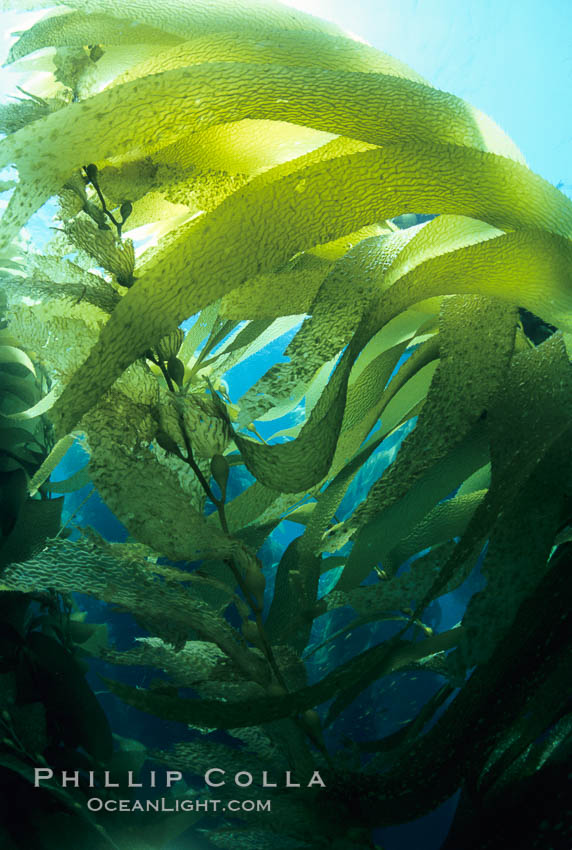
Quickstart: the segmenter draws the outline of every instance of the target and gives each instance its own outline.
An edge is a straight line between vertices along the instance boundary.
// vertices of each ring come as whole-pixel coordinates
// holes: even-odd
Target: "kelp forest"
[[[3,12],[37,13],[18,33],[7,60],[20,82],[0,106],[1,230],[0,281],[0,845],[7,850],[177,850],[181,848],[276,850],[384,848],[384,830],[420,819],[455,797],[457,806],[442,850],[568,850],[572,844],[571,794],[572,554],[572,201],[528,167],[515,143],[485,114],[333,24],[269,0],[2,0]],[[82,519],[82,504],[92,496],[101,500],[125,533],[113,540]],[[464,600],[459,618],[441,628],[435,615],[445,597]],[[40,215],[46,238],[37,245],[27,229]]]

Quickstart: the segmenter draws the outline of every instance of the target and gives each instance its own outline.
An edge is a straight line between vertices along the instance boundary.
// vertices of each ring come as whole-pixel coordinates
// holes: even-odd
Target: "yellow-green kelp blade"
[[[514,499],[530,502],[532,495],[523,491],[536,486],[546,489],[546,469],[553,471],[555,480],[559,480],[558,465],[568,475],[569,463],[569,446],[572,381],[568,356],[561,335],[555,335],[538,347],[514,355],[505,380],[487,418],[490,438],[491,467],[491,486],[470,521],[464,535],[417,609],[418,614],[434,598],[443,592],[443,588],[463,565],[472,552],[479,549],[503,513],[504,505],[510,506]],[[516,594],[513,602],[511,584],[513,571],[518,572],[519,560],[504,563],[501,576],[491,582],[491,588],[467,615],[480,628],[478,621],[485,609],[503,599],[503,617],[500,622],[505,623],[504,612],[515,611],[524,594]],[[482,644],[472,644],[472,649],[464,648],[463,656],[470,665],[472,657],[484,657],[490,648],[490,642],[483,640]],[[545,522],[554,530],[558,512],[551,502],[545,515],[539,510],[539,521],[543,526]],[[527,565],[534,571],[544,569],[540,556]],[[529,579],[525,575],[515,578],[519,588],[526,589]],[[519,524],[518,516],[512,514],[509,533]],[[504,582],[504,588],[499,597],[499,582]],[[563,492],[556,486],[555,490],[560,500]],[[545,534],[542,527],[539,540]]]
[[[120,75],[113,84],[121,84],[133,79],[206,62],[251,62],[291,66],[390,74],[428,85],[422,77],[402,62],[364,43],[350,38],[312,31],[276,30],[261,28],[262,32],[254,33],[239,30],[218,32],[193,38],[185,43],[159,53],[155,50],[154,55]]]
[[[518,151],[509,145],[506,138],[490,120],[458,98],[411,80],[392,75],[236,62],[210,62],[137,79],[61,109],[16,132],[0,142],[0,165],[17,165],[21,180],[2,219],[6,239],[10,238],[51,195],[59,190],[72,173],[86,164],[119,157],[135,149],[148,154],[177,140],[181,136],[216,125],[249,118],[280,120],[354,138],[373,144],[432,142],[459,144],[481,150],[492,150],[518,158]]]
[[[384,555],[392,550],[398,543],[451,488],[437,480],[437,487],[416,486],[438,461],[442,461],[473,429],[503,379],[513,352],[516,312],[507,304],[480,296],[459,296],[444,300],[440,323],[440,342],[441,360],[432,382],[425,405],[416,428],[404,441],[395,461],[371,489],[366,500],[357,508],[350,523],[360,529],[337,589],[345,590],[359,585],[377,562],[384,566]]]
[[[164,32],[157,28],[133,23],[125,19],[115,18],[108,15],[87,15],[81,12],[73,12],[42,19],[24,32],[10,50],[7,62],[15,62],[33,52],[48,47],[81,47],[87,44],[146,44],[161,45],[160,49],[180,43],[185,37]]]
[[[367,222],[388,218],[407,207],[452,214],[468,213],[501,228],[543,227],[558,233],[572,231],[572,205],[558,191],[520,165],[504,158],[459,146],[395,145],[321,163],[272,183],[265,179],[257,180],[190,225],[125,296],[112,315],[89,358],[65,390],[56,407],[59,431],[67,432],[132,361],[189,315],[263,269],[274,267],[298,251],[355,229]],[[571,242],[538,229],[523,233],[511,233],[495,241],[491,274],[484,262],[466,262],[479,281],[473,287],[452,268],[446,285],[435,283],[429,293],[421,291],[415,300],[444,292],[492,290],[502,297],[506,280],[512,282],[508,297],[555,323],[570,326],[572,294],[569,277]],[[488,242],[459,252],[459,258],[471,250],[490,250]],[[387,319],[410,305],[402,302]]]
[[[201,34],[226,29],[253,30],[273,28],[277,29],[308,30],[341,34],[339,27],[332,23],[315,17],[302,11],[268,0],[253,2],[229,0],[195,0],[191,3],[180,4],[180,0],[163,0],[159,3],[147,0],[54,0],[1,0],[0,9],[23,11],[61,6],[79,11],[84,14],[108,15],[115,18],[134,20],[141,25],[150,26],[188,38]]]

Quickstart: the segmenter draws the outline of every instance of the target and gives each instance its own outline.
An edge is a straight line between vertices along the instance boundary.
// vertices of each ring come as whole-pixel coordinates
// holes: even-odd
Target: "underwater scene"
[[[423,1],[283,4],[260,0],[0,0],[3,40],[0,122],[0,850],[572,850],[572,172],[570,165],[571,11],[565,3]]]

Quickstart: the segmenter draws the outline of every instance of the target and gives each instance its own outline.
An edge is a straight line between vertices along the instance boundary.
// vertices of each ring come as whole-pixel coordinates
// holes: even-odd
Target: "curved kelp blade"
[[[25,352],[20,349],[13,346],[0,344],[0,370],[9,372],[7,374],[18,374],[16,370],[19,368],[21,372],[25,375],[31,372],[35,377],[36,373],[35,368],[32,362]]]
[[[355,360],[369,335],[367,323],[355,335],[345,351],[333,375],[297,438],[285,444],[269,446],[235,435],[235,441],[248,468],[264,485],[286,492],[297,493],[311,488],[326,476],[331,464],[343,418],[348,379]]]
[[[213,608],[197,597],[192,584],[196,582],[212,584],[205,579],[170,571],[164,576],[165,569],[142,558],[138,552],[133,554],[101,542],[52,540],[44,549],[23,562],[13,563],[6,567],[0,581],[0,590],[30,592],[47,591],[51,588],[64,595],[73,592],[84,593],[132,612],[150,632],[179,648],[188,640],[197,635],[220,649],[244,676],[256,679],[260,673],[260,659],[243,646],[235,630]],[[191,588],[182,586],[185,581],[191,583]]]
[[[91,448],[90,471],[91,478],[106,503],[135,538],[153,547],[175,561],[192,561],[204,557],[230,555],[233,543],[223,532],[210,525],[195,506],[189,492],[184,491],[175,471],[160,462],[155,451],[150,451],[149,442],[156,434],[156,425],[147,408],[138,405],[117,391],[107,404],[101,404],[89,414],[87,424]],[[123,423],[120,439],[116,430],[118,415]],[[195,491],[200,492],[199,484],[193,480]]]
[[[44,488],[47,492],[54,493],[69,493],[76,492],[91,483],[91,477],[88,463],[83,467],[78,470],[66,479],[55,481],[49,481],[44,484]]]
[[[271,182],[256,180],[223,202],[216,210],[185,227],[179,237],[127,293],[110,318],[85,364],[66,388],[56,407],[59,431],[68,431],[130,362],[190,314],[259,271],[284,261],[295,252],[332,236],[332,228],[348,232],[365,221],[396,214],[404,191],[387,178],[396,168],[409,187],[408,204],[435,212],[467,212],[504,227],[549,225],[564,213],[559,193],[516,163],[466,148],[443,150],[411,146],[406,149],[395,145],[308,167],[304,172],[305,192],[299,192],[301,172]],[[556,322],[567,322],[572,298],[569,280],[570,242],[540,231],[508,234],[437,258],[432,262],[444,264],[443,274],[419,279],[416,296],[410,292],[407,274],[390,289],[380,326],[419,299],[460,290],[505,295],[507,280],[511,285],[505,296]],[[425,186],[418,177],[425,172],[436,174],[440,186]],[[526,211],[512,200],[528,191]],[[485,185],[487,194],[477,195],[474,185]],[[410,273],[418,279],[424,264]],[[459,271],[454,267],[467,257]]]
[[[58,464],[61,462],[68,451],[74,443],[74,436],[70,434],[64,437],[57,442],[30,481],[28,487],[30,495],[34,496],[40,488],[49,477]]]
[[[337,588],[344,591],[360,584],[370,571],[426,513],[440,498],[444,498],[451,489],[449,479],[439,493],[439,487],[413,486],[438,463],[444,460],[475,426],[502,381],[512,355],[516,325],[516,311],[508,305],[479,296],[456,296],[443,302],[440,324],[439,343],[441,358],[416,428],[405,440],[395,461],[381,478],[371,489],[365,502],[357,508],[350,521],[352,526],[361,528]],[[457,485],[475,468],[462,473],[459,467]],[[481,464],[486,461],[486,456],[480,458]]]
[[[569,361],[561,339],[553,337],[541,346],[516,355],[488,418],[491,447],[491,485],[482,503],[475,512],[461,540],[431,592],[435,593],[460,568],[467,555],[491,532],[491,555],[487,549],[487,587],[470,602],[466,617],[471,630],[485,628],[478,642],[464,645],[461,658],[468,665],[472,656],[483,658],[492,650],[492,635],[507,627],[514,609],[533,589],[544,573],[546,561],[560,523],[565,502],[565,488],[550,485],[550,477],[556,482],[568,474],[570,450],[571,379]],[[493,627],[492,612],[499,597],[499,585],[506,588],[505,616]],[[521,523],[525,504],[527,512],[533,510],[537,520],[526,530]],[[512,546],[521,554],[513,560],[505,557],[506,535],[510,537]],[[534,507],[536,488],[545,495]],[[506,514],[507,522],[498,523],[498,518]],[[511,507],[521,504],[521,512]],[[492,567],[501,559],[503,566]],[[533,539],[525,543],[534,529]]]
[[[273,3],[241,3],[239,7],[231,0],[196,0],[190,5],[181,7],[179,0],[165,0],[159,5],[147,0],[137,4],[136,11],[117,0],[90,0],[88,7],[85,0],[58,0],[51,2],[44,0],[3,0],[3,8],[10,10],[25,10],[49,8],[63,6],[85,13],[103,14],[122,19],[129,11],[129,20],[137,16],[138,21],[166,32],[172,32],[188,37],[200,33],[228,29],[256,29],[262,26],[280,28],[310,30],[320,32],[340,33],[340,29],[333,23],[319,19],[307,13]]]
[[[61,392],[61,387],[55,385],[42,399],[32,406],[20,412],[11,414],[2,414],[2,419],[7,419],[19,421],[34,419],[48,412],[54,405]]]
[[[289,362],[276,364],[240,398],[241,413],[240,421],[246,422],[255,419],[278,418],[286,413],[302,399],[308,385],[322,365],[337,357],[354,334],[368,305],[377,293],[376,270],[386,266],[395,253],[394,240],[373,237],[362,241],[343,256],[331,267],[308,310],[310,314],[284,352]]]
[[[332,468],[334,474],[356,452],[379,418],[382,417],[381,434],[386,437],[427,393],[437,362],[439,347],[438,334],[421,344],[405,362],[391,381],[387,383],[405,348],[406,343],[399,344],[378,355],[349,387],[346,407]]]
[[[462,535],[477,507],[483,500],[486,490],[478,490],[466,495],[458,495],[436,505],[416,527],[388,553],[384,560],[384,567],[390,575],[394,575],[401,564],[419,552]]]
[[[153,74],[105,91],[80,103],[73,103],[18,131],[0,142],[0,165],[15,164],[30,187],[17,186],[4,217],[7,240],[78,169],[88,162],[96,163],[136,150],[147,155],[192,131],[248,118],[285,121],[378,145],[425,142],[468,146],[518,157],[518,152],[491,120],[458,98],[419,83],[392,75],[230,62],[209,62],[199,65]],[[36,173],[33,164],[40,155],[44,164],[41,176]],[[112,116],[119,112],[124,119],[119,126]],[[331,102],[331,91],[336,91],[335,108]],[[212,80],[218,81],[213,97]],[[168,124],[159,118],[168,113]],[[381,124],[378,118],[380,113],[386,118]]]
[[[428,594],[416,608],[417,615],[435,597],[476,548],[481,546],[502,511],[506,499],[510,503],[513,493],[521,488],[549,449],[567,433],[569,427],[571,390],[570,363],[562,339],[554,336],[538,348],[519,353],[512,361],[510,370],[489,415],[491,458],[491,485],[484,499],[475,512],[461,540]],[[522,442],[516,442],[516,434]]]
[[[278,697],[271,696],[237,701],[233,703],[216,700],[184,699],[143,690],[108,679],[104,680],[110,690],[131,705],[165,719],[194,724],[208,728],[238,728],[257,725],[297,714],[330,698],[339,690],[358,686],[367,678],[379,678],[445,648],[449,648],[456,643],[460,630],[453,630],[417,643],[396,642],[375,647],[360,654],[317,683]]]
[[[11,48],[8,57],[7,63],[15,62],[36,51],[48,47],[83,47],[87,44],[142,44],[161,45],[161,49],[182,42],[184,37],[163,32],[159,29],[105,14],[86,14],[79,11],[42,19],[23,33]]]
[[[320,559],[305,547],[301,537],[291,543],[284,553],[277,567],[274,595],[265,626],[270,639],[273,643],[291,645],[299,654],[307,646],[315,613],[316,599],[320,574]]]

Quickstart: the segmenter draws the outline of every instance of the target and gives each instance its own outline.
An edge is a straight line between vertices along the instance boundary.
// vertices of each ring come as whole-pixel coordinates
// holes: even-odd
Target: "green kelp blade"
[[[394,254],[392,248],[387,245],[393,240],[373,237],[362,241],[343,256],[333,265],[320,287],[309,309],[310,314],[284,352],[289,362],[275,364],[242,397],[239,402],[243,410],[240,417],[244,421],[263,418],[278,418],[286,413],[301,400],[309,383],[322,365],[338,355],[353,336],[369,303],[376,293],[376,269],[387,264]]]
[[[486,490],[478,490],[466,495],[459,495],[438,504],[425,516],[423,520],[384,557],[383,562],[384,568],[390,575],[394,575],[401,564],[417,553],[451,539],[462,535],[475,511],[484,498]]]
[[[428,297],[465,292],[496,296],[518,305],[529,305],[528,310],[551,317],[554,323],[566,330],[570,324],[570,308],[567,303],[570,295],[570,276],[566,269],[570,259],[571,241],[545,233],[524,230],[486,239],[478,244],[470,244],[459,250],[439,255],[438,248],[435,258],[422,263],[400,277],[386,295],[387,302],[395,300],[394,310],[401,299],[409,306],[411,302],[411,286]]]
[[[412,607],[425,596],[435,583],[454,550],[455,545],[452,540],[440,546],[436,546],[427,553],[414,560],[408,569],[398,576],[388,577],[371,585],[357,587],[347,592],[334,589],[325,596],[324,600],[327,611],[349,606],[362,618],[372,621],[383,617],[389,612],[403,611]],[[460,585],[466,576],[466,570],[462,577],[458,574],[446,586],[442,592],[450,592]]]
[[[343,627],[335,631],[331,631],[330,625],[328,622],[328,616],[331,611],[335,610],[335,606],[331,606],[325,614],[325,626],[322,626],[327,636],[323,642],[319,644],[309,646],[304,655],[305,660],[329,646],[332,643],[349,634],[359,627],[375,622],[408,622],[408,617],[404,614],[390,613],[378,611],[374,611],[372,615],[366,615],[356,618]]]
[[[432,220],[414,228],[408,228],[405,233],[412,231],[412,238],[408,239],[394,258],[386,273],[386,288],[423,263],[442,255],[503,235],[501,230],[484,221],[464,215],[440,215]]]
[[[317,683],[280,696],[269,696],[232,702],[206,699],[190,699],[170,696],[134,687],[104,678],[109,689],[130,705],[165,719],[206,727],[231,729],[258,725],[294,715],[328,700],[338,692],[344,692],[356,686],[367,678],[379,678],[445,648],[450,648],[456,641],[460,630],[456,629],[415,643],[400,641],[392,641],[366,650],[327,675]]]
[[[135,260],[133,242],[129,239],[119,240],[114,232],[109,229],[104,230],[88,217],[78,217],[66,223],[64,227],[67,236],[76,247],[85,251],[106,271],[114,274],[119,282],[125,286],[131,286],[133,282],[133,273]]]
[[[74,443],[75,439],[74,434],[68,434],[56,443],[46,458],[29,483],[28,487],[30,495],[34,495],[48,478],[56,467],[62,460]]]
[[[185,365],[189,363],[194,356],[200,343],[208,338],[213,328],[217,318],[220,304],[216,302],[203,308],[192,326],[187,332],[181,345],[178,355]]]
[[[0,397],[4,400],[12,399],[17,401],[20,407],[23,404],[27,406],[33,403],[39,395],[37,385],[29,371],[26,377],[7,373],[7,371],[0,369]]]
[[[364,348],[350,378],[350,389],[352,384],[360,379],[362,372],[382,353],[392,347],[404,342],[411,346],[417,346],[438,331],[438,321],[441,299],[437,298],[426,300],[401,313],[387,323],[378,331]]]
[[[344,415],[329,477],[338,473],[360,448],[364,439],[374,426],[384,405],[385,387],[406,346],[405,342],[393,347],[382,353],[372,362],[349,388]]]
[[[43,398],[31,407],[18,413],[8,414],[2,414],[2,419],[22,421],[36,418],[46,413],[52,408],[61,392],[61,386],[55,385]]]
[[[490,463],[487,463],[466,479],[460,487],[457,493],[457,496],[465,496],[480,490],[488,490],[491,478],[491,468]]]
[[[254,418],[264,420],[274,419],[290,411],[305,396],[306,419],[313,409],[329,380],[336,360],[376,292],[379,272],[396,254],[392,240],[365,239],[335,263],[308,310],[311,314],[284,352],[290,362],[275,364],[238,400],[241,407],[239,422],[244,423]],[[410,310],[390,321],[363,350],[350,375],[348,387],[348,398],[341,434],[352,425],[359,426],[361,437],[353,440],[351,450],[345,445],[346,453],[353,454],[378,417],[371,410],[406,344],[428,317],[426,313]],[[286,430],[272,436],[297,435],[297,431]],[[368,424],[364,422],[364,415],[369,412]],[[386,365],[393,364],[386,375]],[[367,374],[361,374],[367,366]]]
[[[415,517],[420,522],[440,500],[445,499],[459,484],[464,479],[485,463],[489,457],[488,437],[485,424],[480,421],[469,433],[466,438],[456,445],[419,478],[402,498],[374,517],[358,532],[352,551],[356,551],[350,566],[355,578],[347,587],[357,586],[359,576],[365,578],[365,569],[369,573],[373,566],[389,567],[392,562],[389,553],[406,534],[406,530],[415,524]],[[354,536],[353,523],[349,520],[333,528],[324,535],[319,548],[324,551],[335,551]],[[347,590],[342,574],[339,587]],[[364,557],[365,564],[360,567],[359,557]],[[346,561],[352,557],[351,552]]]
[[[305,526],[307,525],[316,507],[317,502],[308,502],[293,510],[287,514],[286,518],[290,521],[296,522]]]
[[[320,495],[317,502],[303,506],[309,509],[304,518],[306,527],[302,537],[289,547],[279,564],[274,595],[267,624],[273,639],[290,643],[294,640],[299,649],[304,649],[309,638],[312,621],[320,612],[320,608],[316,607],[317,579],[325,564],[316,557],[323,537],[352,480],[361,467],[381,444],[385,436],[383,432],[361,450],[343,468]],[[400,353],[401,346],[397,345],[386,353],[394,356],[384,364],[386,378],[390,374]],[[388,360],[381,355],[379,359]]]
[[[304,546],[310,551],[320,551],[328,548],[321,545],[328,528],[337,509],[341,503],[346,492],[353,479],[361,467],[381,444],[384,436],[376,437],[365,447],[360,451],[339,471],[328,485],[321,495],[304,532]],[[335,548],[340,548],[342,544],[341,540]]]
[[[404,643],[400,646],[397,642],[397,650],[389,662],[382,656],[382,660],[378,667],[374,664],[364,671],[362,676],[356,677],[349,687],[344,688],[336,697],[329,709],[325,725],[329,725],[367,688],[381,676],[435,653],[451,649],[457,645],[461,637],[461,629],[456,627],[432,636],[418,643]],[[399,658],[402,652],[400,662],[396,664],[395,657]],[[383,649],[383,644],[375,649]]]
[[[103,647],[97,655],[108,663],[123,666],[141,666],[159,668],[165,672],[172,683],[178,687],[189,687],[198,686],[212,678],[218,665],[225,662],[226,656],[215,644],[205,641],[194,640],[188,641],[179,650],[157,637],[143,637],[137,639],[136,643],[131,649],[121,650]]]
[[[432,486],[414,486],[430,473],[432,467],[444,460],[475,426],[503,378],[513,352],[517,310],[502,302],[481,296],[456,296],[443,301],[439,334],[440,364],[434,375],[428,395],[415,430],[405,438],[395,461],[371,489],[365,502],[357,508],[351,520],[353,527],[361,528],[337,588],[347,590],[360,584],[370,571],[423,517],[440,498],[444,498],[451,489],[443,491],[437,480]],[[464,472],[458,471],[457,484],[478,467],[471,467]]]
[[[405,197],[403,185],[409,186],[408,196],[415,207],[440,212],[472,212],[503,226],[520,226],[525,220],[538,227],[566,216],[559,193],[516,163],[466,148],[449,148],[447,157],[436,147],[389,147],[312,165],[304,173],[308,191],[297,191],[302,174],[288,175],[274,183],[255,181],[226,200],[211,213],[182,228],[182,233],[125,296],[110,318],[90,356],[67,387],[57,406],[58,428],[65,433],[135,357],[201,307],[259,271],[261,266],[273,267],[312,243],[323,242],[337,233],[352,231],[365,221],[394,214]],[[406,294],[407,275],[385,294],[396,293],[386,302],[382,324],[421,298],[461,288],[503,294],[505,281],[513,268],[521,286],[508,296],[558,322],[566,320],[572,300],[569,287],[569,243],[538,231],[514,233],[447,255],[453,277],[431,279],[432,291]],[[478,252],[467,260],[468,282],[454,272],[452,267],[469,251]],[[475,262],[484,248],[495,268],[496,278],[491,286],[486,262]],[[513,194],[518,198],[525,191],[529,202],[525,212],[507,198]],[[430,187],[420,182],[419,173],[435,173]],[[388,175],[397,170],[401,184],[392,186]],[[475,185],[485,187],[482,195],[475,193]],[[558,196],[551,205],[550,192]]]
[[[15,367],[20,367],[24,370],[24,374],[31,372],[35,377],[36,373],[35,368],[32,362],[26,353],[20,349],[10,345],[0,345],[0,369],[12,374],[11,370]]]
[[[150,415],[148,408],[130,401],[124,394],[114,391],[110,399],[92,410],[86,420],[91,452],[90,474],[94,484],[109,507],[137,540],[148,545],[174,561],[192,561],[201,558],[229,555],[233,546],[232,540],[215,527],[207,524],[206,520],[194,505],[189,493],[183,489],[175,471],[161,463],[148,445],[158,428]],[[117,421],[122,423],[121,432],[117,431]]]
[[[221,314],[229,318],[261,320],[298,315],[302,317],[309,312],[313,300],[333,264],[330,260],[316,257],[307,251],[275,271],[255,275],[242,284],[236,287],[222,298]]]
[[[284,494],[275,489],[269,488],[259,482],[255,481],[225,506],[225,511],[229,528],[232,534],[243,532],[248,536],[250,526],[257,528],[287,517],[287,513],[295,506],[307,500],[309,494],[304,491],[298,493]],[[218,524],[218,520],[213,515],[207,522]]]
[[[396,732],[385,736],[378,740],[358,742],[358,748],[363,752],[385,754],[389,751],[394,758],[397,750],[398,756],[406,751],[407,747],[417,738],[439,708],[451,697],[454,692],[453,686],[447,683],[440,688],[425,704],[415,718]]]
[[[91,477],[88,463],[83,467],[78,470],[66,479],[46,482],[43,486],[47,492],[60,494],[76,492],[91,483]]]
[[[425,85],[429,85],[422,77],[399,60],[365,43],[341,34],[335,35],[325,32],[290,30],[266,27],[263,36],[240,29],[232,29],[228,31],[211,32],[191,39],[140,62],[119,76],[114,84],[121,84],[133,79],[206,62],[236,62],[268,64],[287,66],[321,68],[325,70],[362,72],[370,74],[377,73],[400,77]]]
[[[422,408],[434,374],[439,361],[433,361],[420,369],[416,374],[409,378],[407,382],[388,403],[385,408],[383,396],[378,402],[378,407],[384,407],[383,416],[379,433],[375,431],[375,438],[381,437],[384,439],[407,421],[418,415]],[[332,475],[337,473],[347,462],[347,458],[353,454],[362,445],[363,441],[375,423],[373,410],[351,428],[344,430],[342,425],[342,431],[339,438],[331,470]],[[349,400],[345,412],[351,412]],[[364,447],[370,444],[368,440]]]
[[[250,321],[243,327],[238,326],[232,339],[225,341],[215,355],[217,359],[223,356],[227,357],[231,354],[240,352],[239,359],[243,354],[245,349],[249,351],[258,343],[260,338],[264,339],[269,337],[268,330],[274,323],[272,319],[263,319],[259,320]]]
[[[360,242],[374,236],[388,236],[391,232],[384,226],[377,223],[367,225],[336,239],[316,245],[305,252],[296,254],[285,264],[276,270],[256,275],[234,289],[222,299],[221,315],[230,318],[273,318],[278,316],[310,313],[317,294],[333,264]],[[372,148],[350,140],[336,137],[334,141],[322,146],[319,150],[273,169],[269,178],[276,179],[312,163]]]
[[[5,285],[5,289],[13,296],[22,296],[34,299],[41,298],[44,303],[49,301],[60,300],[67,302],[68,308],[87,303],[93,305],[108,314],[112,312],[120,299],[120,297],[110,284],[94,275],[85,275],[82,282],[71,263],[66,264],[70,268],[69,279],[66,281],[60,270],[60,275],[50,274],[48,263],[42,263],[39,269],[36,268],[37,258],[33,270],[34,277],[10,282]],[[35,277],[39,273],[46,278],[40,281]]]
[[[235,440],[247,467],[263,484],[287,493],[308,490],[323,481],[330,469],[343,419],[348,381],[355,359],[372,335],[371,319],[366,314],[343,354],[334,372],[296,439],[281,445],[263,445],[236,435]],[[390,357],[399,356],[395,350]],[[390,364],[384,361],[385,369]]]
[[[271,2],[260,3],[246,2],[238,6],[231,0],[195,0],[192,4],[181,6],[179,0],[162,0],[160,6],[150,0],[139,0],[136,4],[128,5],[117,0],[90,0],[88,7],[85,0],[57,0],[53,3],[46,0],[2,0],[2,8],[6,10],[30,10],[63,6],[85,13],[103,14],[122,19],[129,13],[129,19],[135,17],[139,23],[158,28],[165,32],[171,32],[190,37],[197,34],[229,28],[242,30],[251,28],[255,31],[261,27],[270,27],[342,34],[340,28],[332,22],[322,20],[302,11]]]
[[[488,580],[485,589],[470,602],[465,616],[468,632],[474,639],[463,643],[458,661],[467,667],[487,658],[506,629],[522,600],[531,594],[544,573],[546,562],[562,518],[572,441],[570,422],[572,411],[572,380],[569,361],[561,337],[553,336],[543,344],[515,356],[489,417],[491,448],[491,486],[482,504],[477,510],[440,580],[444,581],[457,569],[468,548],[473,546],[476,538],[492,533],[483,570]],[[515,557],[506,557],[507,549],[515,552]],[[502,599],[502,611],[497,608]]]
[[[20,214],[31,215],[44,199],[47,186],[59,188],[72,173],[88,162],[98,163],[112,156],[116,158],[134,149],[148,154],[184,136],[190,128],[204,130],[213,125],[239,121],[245,118],[280,120],[376,144],[425,141],[468,146],[514,157],[521,156],[515,146],[489,118],[456,97],[412,80],[388,74],[240,62],[211,62],[155,73],[106,90],[82,102],[73,103],[35,122],[35,134],[29,125],[4,140],[0,146],[0,164],[14,162],[28,177],[32,177],[31,160],[43,152],[45,167],[42,177],[35,176],[36,199],[16,189],[17,205],[11,199],[9,210],[20,204]],[[163,121],[160,129],[150,132],[160,113],[169,115],[168,125]],[[53,130],[59,131],[59,150],[53,138]],[[124,119],[119,125],[112,116],[119,112]],[[327,99],[336,91],[336,107]],[[218,82],[213,94],[212,82],[214,78]],[[60,159],[52,157],[57,148]]]
[[[109,15],[76,11],[42,19],[24,32],[11,48],[8,56],[7,63],[15,62],[33,52],[48,47],[83,47],[89,44],[140,44],[161,45],[160,50],[183,41],[185,37],[168,33],[155,28]]]
[[[280,495],[278,491],[266,487],[256,481],[241,492],[225,506],[225,512],[229,529],[233,534],[240,529],[249,525],[255,521],[273,505]]]
[[[358,332],[345,351],[332,377],[297,438],[287,443],[273,446],[260,444],[235,434],[234,438],[247,467],[261,483],[284,492],[297,493],[311,488],[326,476],[330,467],[343,417],[348,378],[354,361],[362,346],[362,338]]]
[[[423,397],[430,385],[432,376],[437,365],[435,361],[438,357],[438,333],[421,344],[405,362],[390,383],[386,385],[405,348],[406,343],[398,345],[379,355],[366,367],[353,384],[349,385],[347,402],[336,452],[331,469],[337,472],[343,462],[353,455],[379,418],[382,417],[382,432],[386,436]]]
[[[456,549],[430,593],[441,592],[439,587],[448,581],[479,541],[486,537],[503,508],[505,500],[510,501],[512,493],[522,487],[546,452],[568,429],[571,413],[571,388],[570,365],[565,345],[560,335],[554,335],[537,348],[525,350],[514,357],[506,380],[488,416],[490,433],[491,459],[491,483],[485,499],[477,509]],[[422,600],[418,613],[428,603]]]
[[[0,428],[0,452],[7,451],[11,452],[19,446],[24,446],[29,443],[35,443],[39,449],[41,445],[37,440],[32,431],[25,428],[9,427],[5,427],[3,422]]]
[[[102,92],[82,102],[73,103],[40,120],[10,136],[0,144],[0,163],[14,163],[32,186],[18,185],[3,219],[8,239],[51,194],[87,162],[100,163],[111,156],[118,157],[134,151],[146,155],[186,134],[189,130],[251,118],[285,121],[377,144],[425,141],[470,146],[518,158],[518,152],[491,121],[459,99],[422,84],[391,75],[262,65],[243,63],[209,63],[155,74]],[[31,165],[42,155],[45,166],[40,178]],[[158,127],[157,117],[167,112],[170,120],[160,122],[161,129],[150,133],[150,127]],[[331,90],[337,91],[335,111],[331,103]],[[121,112],[123,119],[120,126],[112,116]],[[213,99],[212,79],[217,79],[216,94]],[[382,124],[378,119],[379,113],[387,118]]]
[[[314,617],[320,570],[320,559],[303,546],[302,538],[297,538],[286,549],[277,567],[275,587],[271,607],[264,625],[271,643],[276,644],[287,644],[295,649],[299,655],[308,643]]]
[[[49,541],[41,551],[22,553],[28,560],[21,562],[12,561],[5,569],[0,580],[0,591],[40,592],[53,588],[59,593],[84,593],[133,613],[139,622],[144,623],[147,631],[180,648],[188,640],[197,636],[219,648],[246,678],[257,681],[265,664],[241,643],[235,630],[210,606],[197,597],[196,588],[181,586],[182,578],[178,574],[175,581],[162,580],[164,569],[144,559],[127,558],[112,545],[90,544],[83,540],[72,543],[59,539]],[[55,500],[47,502],[30,502],[30,504],[53,504]],[[170,572],[165,578],[172,578]]]
[[[344,433],[343,426],[347,420],[353,421],[354,415],[361,409],[361,398],[348,394],[348,403],[346,407],[341,434],[332,470],[336,475],[321,494],[304,534],[304,545],[308,551],[316,551],[329,548],[323,545],[323,539],[330,540],[329,536],[325,537],[329,525],[351,482],[361,467],[382,444],[388,432],[386,428],[382,428],[380,432],[376,432],[368,443],[359,448],[365,434],[371,429],[373,422],[367,421],[364,427],[362,421],[357,423],[362,425],[362,432],[355,438],[355,426]],[[382,354],[368,366],[366,371],[372,370],[375,378],[379,380],[379,386],[383,386],[396,364],[401,352],[402,345],[397,345]],[[342,459],[342,453],[347,450],[352,459]],[[356,449],[352,454],[349,445]],[[339,527],[334,527],[334,535]],[[337,549],[343,544],[340,540]]]

